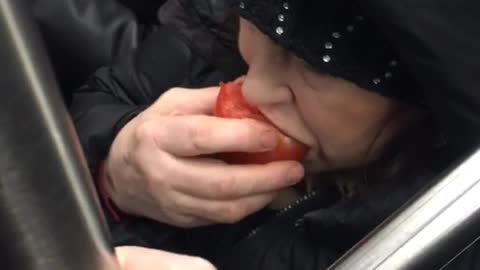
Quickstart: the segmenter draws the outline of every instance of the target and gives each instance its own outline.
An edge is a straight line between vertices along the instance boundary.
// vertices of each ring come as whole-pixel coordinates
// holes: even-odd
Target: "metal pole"
[[[0,270],[113,270],[118,269],[109,240],[104,220],[94,193],[89,174],[71,122],[60,96],[59,90],[37,30],[28,12],[28,8],[22,0],[0,0],[0,143]]]
[[[379,269],[385,270],[428,269],[440,269],[466,247],[475,241],[480,234],[480,151],[477,151],[430,189],[410,202],[400,211],[369,235],[330,268],[330,270],[356,270]]]

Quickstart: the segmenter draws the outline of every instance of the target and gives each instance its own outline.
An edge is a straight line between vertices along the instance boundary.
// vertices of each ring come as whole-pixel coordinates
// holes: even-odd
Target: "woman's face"
[[[384,145],[398,130],[401,125],[400,114],[396,113],[399,107],[394,101],[360,88],[354,84],[342,79],[336,78],[313,71],[301,60],[274,43],[249,22],[243,19],[240,24],[239,45],[241,54],[249,66],[249,70],[245,78],[243,86],[243,93],[248,102],[258,107],[276,126],[289,135],[308,145],[311,149],[307,162],[307,166],[316,170],[327,170],[360,166],[364,163],[376,157]]]

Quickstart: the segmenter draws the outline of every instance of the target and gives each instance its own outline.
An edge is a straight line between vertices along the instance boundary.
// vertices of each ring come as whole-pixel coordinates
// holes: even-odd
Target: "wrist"
[[[112,198],[113,191],[113,187],[112,180],[108,171],[107,166],[107,160],[100,163],[97,173],[97,187],[101,201],[109,215],[117,222],[123,223],[127,220],[127,216],[117,205]]]

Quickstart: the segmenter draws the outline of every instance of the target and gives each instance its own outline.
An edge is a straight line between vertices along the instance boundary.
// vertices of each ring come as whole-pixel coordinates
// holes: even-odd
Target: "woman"
[[[121,129],[115,139],[106,160],[103,178],[109,197],[125,212],[161,221],[147,226],[135,219],[129,228],[138,229],[139,240],[151,246],[205,256],[222,269],[324,269],[416,192],[431,181],[475,142],[457,143],[431,111],[429,92],[417,84],[424,82],[405,67],[390,45],[359,8],[347,1],[320,4],[313,1],[247,1],[233,3],[242,18],[240,25],[239,49],[249,69],[244,81],[243,94],[250,103],[256,106],[276,125],[286,133],[309,146],[311,151],[305,165],[307,173],[318,173],[314,181],[315,193],[305,192],[306,197],[284,211],[260,210],[273,199],[279,190],[296,184],[304,174],[304,168],[293,162],[276,162],[260,166],[236,166],[205,158],[204,154],[226,151],[263,151],[277,144],[269,128],[251,121],[217,119],[209,115],[214,103],[218,88],[194,90],[174,89],[164,94],[153,92],[147,80],[140,91],[119,87],[118,80],[108,88],[97,82],[81,94],[99,90],[105,95],[118,101],[127,112],[120,117],[115,132]],[[213,223],[235,223],[182,231],[176,227],[195,227]],[[340,192],[328,188],[329,183],[334,183]],[[474,125],[463,125],[462,129],[472,131]],[[83,121],[78,113],[77,124]]]

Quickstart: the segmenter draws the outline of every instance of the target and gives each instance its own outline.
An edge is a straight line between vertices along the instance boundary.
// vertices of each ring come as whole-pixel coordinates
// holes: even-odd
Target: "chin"
[[[303,162],[302,163],[305,169],[305,174],[307,175],[316,174],[327,170],[328,168],[327,164],[324,159],[323,159],[318,155],[318,151],[311,149],[308,153]]]

